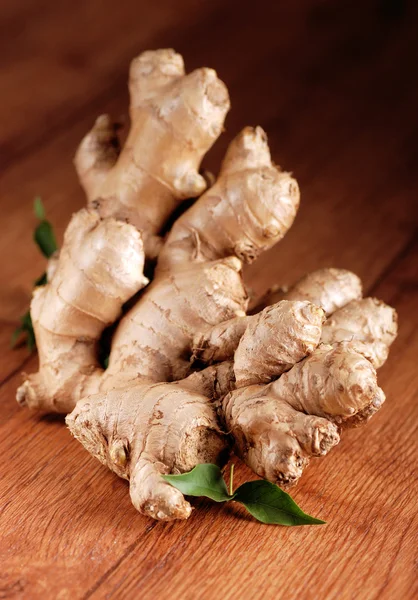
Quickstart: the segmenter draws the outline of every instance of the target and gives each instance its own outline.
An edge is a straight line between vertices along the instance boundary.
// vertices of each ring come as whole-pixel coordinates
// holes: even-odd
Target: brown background
[[[212,0],[99,1],[3,0],[0,5],[1,119],[0,352],[0,598],[318,598],[412,598],[418,594],[415,566],[417,541],[416,500],[418,341],[417,138],[418,134],[417,37],[417,3],[332,1],[256,2]],[[230,89],[233,108],[227,120],[226,133],[210,153],[205,165],[215,171],[228,141],[242,126],[260,124],[267,130],[275,161],[296,174],[302,190],[302,206],[294,227],[283,242],[248,270],[249,284],[260,291],[273,283],[291,282],[310,269],[331,265],[353,269],[363,278],[365,290],[397,306],[401,333],[379,378],[389,400],[365,430],[350,431],[327,458],[314,462],[293,495],[305,510],[328,521],[327,526],[289,529],[259,525],[235,508],[202,501],[188,523],[159,524],[139,515],[131,506],[126,485],[88,456],[56,417],[40,419],[19,408],[13,398],[22,370],[35,371],[36,359],[23,348],[10,352],[9,340],[19,315],[27,308],[32,282],[42,271],[45,263],[30,240],[35,223],[32,213],[33,197],[40,193],[60,239],[69,215],[84,203],[71,162],[77,144],[99,113],[107,111],[118,117],[127,113],[127,76],[129,60],[144,49],[171,46],[183,53],[189,70],[202,65],[215,67]],[[237,468],[237,484],[251,475],[241,467]]]

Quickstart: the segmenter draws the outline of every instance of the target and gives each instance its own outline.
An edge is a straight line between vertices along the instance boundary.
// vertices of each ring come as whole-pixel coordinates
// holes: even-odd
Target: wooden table
[[[1,4],[1,186],[0,537],[0,598],[138,598],[143,599],[282,598],[405,599],[417,597],[416,558],[418,355],[418,305],[417,170],[418,105],[416,24],[417,3],[326,1],[269,2],[176,0],[142,1],[4,0]],[[394,305],[399,313],[401,331],[378,380],[387,393],[387,403],[366,429],[351,430],[329,456],[313,463],[293,495],[304,509],[328,521],[324,527],[287,528],[260,525],[237,509],[201,501],[189,522],[156,523],[138,514],[131,505],[126,484],[90,457],[69,434],[60,417],[39,418],[18,407],[13,396],[23,371],[35,371],[37,360],[22,347],[12,352],[8,344],[17,320],[28,304],[32,283],[45,266],[31,239],[35,221],[32,211],[33,197],[40,194],[60,239],[70,214],[84,203],[71,162],[77,144],[99,113],[127,114],[126,76],[130,59],[145,48],[175,47],[184,54],[188,69],[203,65],[215,67],[229,87],[233,108],[227,120],[227,131],[207,158],[206,165],[215,171],[229,139],[245,124],[260,124],[267,130],[275,161],[296,174],[302,190],[302,205],[294,227],[283,242],[247,270],[248,283],[259,292],[275,282],[291,282],[308,270],[331,265],[352,269],[362,277],[366,291]],[[245,468],[237,467],[237,483],[252,476]]]

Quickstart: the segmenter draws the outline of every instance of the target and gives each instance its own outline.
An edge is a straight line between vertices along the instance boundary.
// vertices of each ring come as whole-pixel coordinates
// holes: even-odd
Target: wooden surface
[[[417,145],[418,115],[416,4],[390,0],[358,3],[333,1],[266,2],[177,0],[137,1],[4,0],[0,5],[0,58],[2,69],[0,125],[1,179],[0,426],[0,598],[142,598],[174,599],[251,598],[407,599],[417,597],[417,509],[418,331]],[[328,521],[327,526],[292,529],[260,525],[235,508],[201,501],[189,522],[161,524],[138,515],[130,503],[127,486],[90,457],[69,434],[60,418],[39,418],[19,408],[13,398],[23,370],[35,371],[37,359],[22,348],[10,352],[9,338],[28,302],[32,282],[45,266],[32,242],[32,198],[40,193],[60,238],[71,213],[84,203],[70,160],[79,141],[99,113],[107,111],[118,117],[127,111],[126,79],[130,59],[144,49],[171,46],[183,53],[189,69],[204,65],[215,67],[230,89],[233,108],[227,120],[227,132],[210,153],[205,164],[215,171],[228,141],[244,124],[261,124],[268,132],[275,161],[294,172],[302,189],[302,206],[294,227],[283,242],[247,270],[249,284],[259,291],[276,282],[291,282],[309,269],[333,265],[354,270],[363,278],[366,291],[394,305],[399,313],[401,332],[378,379],[387,394],[387,403],[366,429],[349,431],[328,457],[314,462],[293,495],[305,510]],[[237,484],[251,475],[241,465],[237,470]]]

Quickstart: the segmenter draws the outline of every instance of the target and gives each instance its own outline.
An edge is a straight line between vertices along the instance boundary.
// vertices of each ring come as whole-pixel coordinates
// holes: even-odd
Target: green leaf
[[[14,348],[16,345],[17,341],[22,333],[23,333],[23,328],[20,326],[19,325],[14,331],[11,337],[11,339],[10,343],[12,348]]]
[[[264,523],[290,526],[316,524],[324,524],[325,522],[315,518],[303,512],[290,496],[276,485],[264,480],[257,480],[255,481],[247,482],[242,485],[235,491],[234,500],[243,504],[253,517]]]
[[[34,212],[37,218],[41,221],[45,220],[45,210],[40,196],[36,196],[34,200]]]
[[[34,199],[34,212],[36,216],[40,221],[34,232],[33,237],[36,243],[45,257],[50,258],[57,249],[56,241],[52,226],[45,218],[45,210],[41,199],[39,196]],[[18,340],[22,334],[26,334],[26,344],[31,352],[36,346],[36,342],[30,313],[28,310],[21,318],[21,325],[13,333],[11,339],[11,346],[15,347]],[[41,286],[47,284],[47,274],[44,273],[33,282],[35,287]]]
[[[230,483],[230,493],[229,493],[220,468],[213,464],[200,464],[188,473],[177,475],[163,475],[162,478],[186,495],[193,496],[205,496],[217,502],[222,502],[234,500],[243,504],[253,517],[264,523],[290,526],[320,524],[326,523],[303,512],[290,496],[276,485],[264,480],[258,480],[244,483],[232,494],[233,466],[231,466]]]
[[[36,341],[33,329],[31,331],[27,331],[26,342],[29,352],[32,352],[36,347]]]
[[[47,221],[43,220],[36,228],[34,234],[34,239],[41,251],[45,257],[50,258],[53,253],[57,250],[57,246],[54,233],[51,224]]]
[[[15,347],[18,340],[21,335],[24,334],[26,335],[26,343],[28,348],[30,352],[36,347],[36,343],[35,338],[31,316],[28,310],[21,318],[21,324],[13,333],[11,339],[11,346]]]
[[[223,502],[234,498],[228,494],[228,490],[220,469],[216,464],[199,464],[191,471],[187,473],[179,475],[163,475],[163,479],[186,495],[193,496],[205,496],[217,502]]]
[[[34,286],[37,287],[41,286],[46,285],[47,281],[47,275],[45,271],[42,275],[37,278],[34,282]]]

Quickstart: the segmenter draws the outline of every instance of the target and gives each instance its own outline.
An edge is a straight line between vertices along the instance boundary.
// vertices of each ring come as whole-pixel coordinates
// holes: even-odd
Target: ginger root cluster
[[[338,443],[344,428],[364,424],[380,407],[386,398],[377,383],[376,369],[384,363],[397,330],[395,310],[373,298],[362,298],[361,283],[355,274],[341,269],[321,269],[304,277],[287,291],[277,290],[269,294],[247,315],[249,299],[241,276],[242,267],[281,240],[293,223],[299,206],[299,189],[295,178],[272,163],[266,136],[261,127],[246,127],[231,143],[212,187],[200,171],[201,160],[220,134],[230,104],[227,89],[212,69],[203,68],[186,75],[181,55],[171,50],[146,51],[132,62],[129,76],[131,128],[121,149],[116,126],[108,115],[101,116],[81,143],[75,158],[76,170],[87,197],[87,206],[73,216],[65,233],[63,247],[48,271],[48,284],[35,290],[30,310],[39,351],[39,372],[28,376],[17,392],[18,403],[39,411],[67,413],[68,428],[90,453],[121,477],[129,479],[132,502],[139,511],[159,520],[186,519],[192,508],[182,494],[163,479],[163,474],[188,472],[199,463],[225,464],[231,448],[259,475],[284,487],[296,484],[311,457],[322,456]],[[116,323],[107,370],[101,368],[98,357],[98,345],[104,329]],[[195,197],[194,203],[178,217],[167,234],[167,225],[183,201]],[[129,299],[131,309],[122,311]]]

